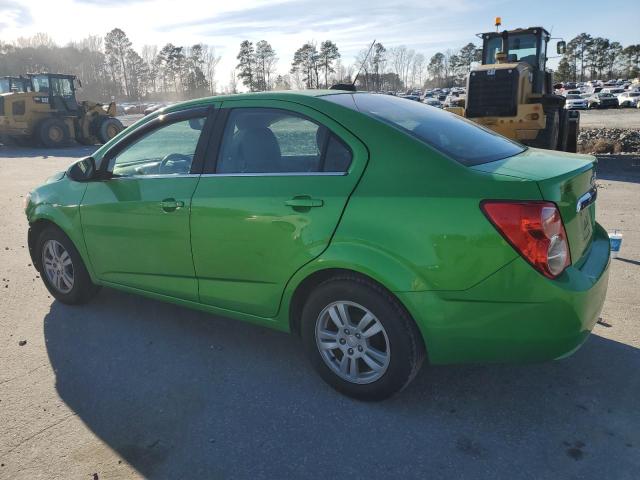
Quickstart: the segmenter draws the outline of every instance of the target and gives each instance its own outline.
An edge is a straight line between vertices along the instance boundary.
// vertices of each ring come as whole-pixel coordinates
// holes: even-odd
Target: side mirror
[[[561,55],[565,53],[566,51],[566,42],[562,40],[558,42],[557,43],[556,49],[558,54]]]
[[[97,178],[97,173],[95,159],[90,156],[82,159],[71,165],[67,171],[67,176],[72,180],[79,182],[86,182]]]

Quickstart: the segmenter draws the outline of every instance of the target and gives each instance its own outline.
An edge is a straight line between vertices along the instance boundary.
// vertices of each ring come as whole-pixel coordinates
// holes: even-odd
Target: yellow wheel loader
[[[576,152],[579,126],[579,112],[565,109],[565,97],[554,94],[552,74],[546,70],[547,46],[552,36],[542,27],[529,28],[479,34],[483,41],[482,52],[482,64],[471,71],[467,79],[467,93],[464,108],[454,107],[448,109],[507,137],[537,148]],[[558,54],[564,53],[566,46],[565,41],[558,41],[557,46]],[[496,28],[502,23],[497,17]]]
[[[28,80],[21,89],[13,89],[7,93],[0,93],[0,142],[6,143],[11,142],[22,144],[39,144],[46,147],[57,147],[67,145],[72,138],[82,144],[89,145],[107,142],[125,128],[119,120],[115,118],[116,106],[114,102],[107,105],[87,101],[77,102],[75,92],[76,76],[70,75],[45,73],[47,74],[30,74],[24,77]]]
[[[0,94],[4,93],[19,92],[25,92],[29,91],[30,87],[30,82],[27,78],[20,76],[4,76],[0,78]]]

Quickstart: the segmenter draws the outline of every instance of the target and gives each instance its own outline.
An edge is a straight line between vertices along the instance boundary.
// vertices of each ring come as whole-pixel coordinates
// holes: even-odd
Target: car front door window
[[[198,141],[206,118],[202,117],[172,123],[151,131],[119,153],[110,160],[109,170],[113,172],[114,177],[124,177],[158,175],[177,175],[186,174],[190,172]]]

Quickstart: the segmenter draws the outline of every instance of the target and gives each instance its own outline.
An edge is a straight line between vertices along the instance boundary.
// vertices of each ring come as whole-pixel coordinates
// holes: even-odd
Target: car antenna
[[[377,40],[374,39],[363,61],[360,66],[359,70],[351,83],[341,83],[333,85],[328,89],[336,90],[356,91],[356,83],[360,73],[363,67],[366,63],[373,48]]]

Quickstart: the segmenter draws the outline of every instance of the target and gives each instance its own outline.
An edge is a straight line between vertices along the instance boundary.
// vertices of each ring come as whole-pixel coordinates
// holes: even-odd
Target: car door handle
[[[177,200],[173,198],[169,198],[162,200],[160,203],[162,209],[166,212],[171,212],[175,211],[180,208],[184,207],[184,202],[182,201]]]
[[[322,207],[324,203],[323,200],[318,199],[314,199],[308,196],[298,196],[291,199],[284,201],[285,205],[291,207],[295,209],[306,209],[314,207]]]

